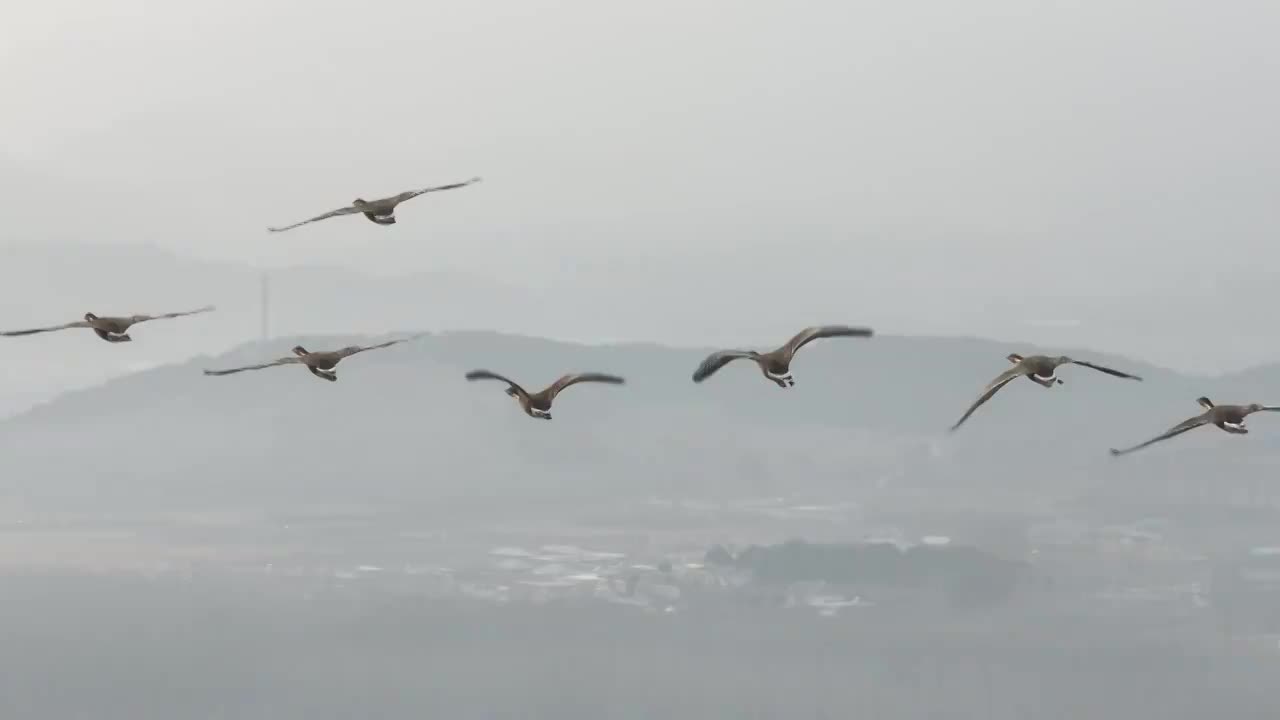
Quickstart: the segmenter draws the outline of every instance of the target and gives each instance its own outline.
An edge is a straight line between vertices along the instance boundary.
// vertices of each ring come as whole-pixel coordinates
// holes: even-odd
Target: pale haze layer
[[[7,273],[38,285],[22,298],[6,294],[0,322],[75,320],[88,299],[40,289],[84,282],[53,278],[92,245],[83,273],[110,247],[144,244],[173,255],[227,266],[334,266],[333,293],[391,273],[475,283],[465,302],[496,329],[596,341],[625,339],[696,345],[777,342],[803,324],[832,321],[868,324],[890,334],[974,335],[1124,353],[1180,370],[1218,373],[1280,357],[1280,339],[1258,317],[1280,299],[1273,275],[1280,180],[1277,3],[1097,2],[1029,6],[1014,0],[951,2],[649,2],[638,4],[504,0],[481,3],[239,1],[217,3],[56,0],[13,7],[0,28],[0,186],[10,207],[0,237]],[[127,269],[94,281],[102,312],[158,312],[205,304],[249,308],[258,300],[252,283],[194,293],[182,277],[149,278],[169,265],[129,259]],[[349,216],[274,235],[265,231],[348,203],[475,176],[485,183],[408,202],[391,229]],[[345,299],[368,323],[313,321],[286,331],[383,332],[391,299],[354,293]],[[210,352],[259,333],[251,312],[190,320]],[[422,306],[422,330],[456,324],[464,308]],[[522,306],[520,319],[503,322],[506,307],[546,302],[545,319]],[[33,376],[57,379],[57,367],[31,368]],[[177,331],[148,326],[148,337]]]
[[[398,718],[608,720],[741,718],[1275,720],[1279,717],[1280,413],[1252,414],[1247,435],[1202,426],[1118,459],[1106,450],[1136,446],[1216,404],[1280,403],[1279,256],[1280,3],[1275,0],[769,0],[344,0],[13,0],[0,16],[0,331],[217,305],[217,312],[137,324],[131,342],[105,343],[86,328],[0,339],[0,718],[331,720]],[[786,391],[742,358],[695,385],[694,369],[717,348],[774,349],[806,325],[870,325],[875,337],[819,339],[798,351]],[[948,433],[1016,353],[1066,355],[1142,378],[1141,383],[1066,364],[1052,390],[1015,378]],[[539,390],[567,372],[608,372],[626,384],[578,383],[554,399],[554,421],[531,419],[498,381],[466,381],[479,368]],[[407,201],[388,227],[356,215],[267,232],[350,204],[479,176],[484,182]],[[410,341],[348,358],[325,381],[277,358],[421,334]]]

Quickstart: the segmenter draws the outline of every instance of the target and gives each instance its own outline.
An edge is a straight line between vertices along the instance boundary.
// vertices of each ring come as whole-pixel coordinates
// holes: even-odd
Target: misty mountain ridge
[[[796,323],[856,323],[899,335],[1013,337],[1041,346],[1094,347],[1129,356],[1162,358],[1161,365],[1179,369],[1237,369],[1280,355],[1271,334],[1238,318],[1238,307],[1265,304],[1265,277],[1249,270],[1216,273],[1213,278],[1094,278],[1098,287],[1080,296],[1064,296],[1026,283],[974,284],[964,279],[977,269],[959,248],[935,249],[958,240],[944,233],[863,231],[857,234],[804,232],[809,239],[822,238],[830,254],[850,245],[897,248],[888,269],[912,266],[912,283],[898,286],[864,266],[853,283],[843,263],[814,264],[803,256],[777,259],[771,245],[708,249],[683,259],[660,255],[619,260],[598,256],[603,247],[547,265],[535,237],[504,231],[441,235],[431,228],[406,227],[341,242],[342,255],[314,254],[307,236],[268,237],[264,229],[247,262],[197,259],[159,249],[159,240],[131,236],[129,247],[57,238],[0,248],[0,279],[16,299],[0,318],[4,328],[40,325],[80,318],[85,311],[120,314],[216,304],[218,314],[148,332],[145,345],[114,353],[77,350],[84,345],[58,335],[5,343],[14,374],[0,381],[0,415],[10,414],[63,389],[98,382],[136,367],[174,362],[261,336],[263,276],[270,278],[269,323],[271,334],[381,332],[400,327],[477,328],[588,342],[649,340],[670,345],[727,345],[758,337],[773,346],[796,330]],[[422,247],[462,248],[483,258],[491,254],[528,264],[516,274],[446,257],[424,263],[407,253]],[[778,287],[778,277],[807,277],[802,287],[785,290],[785,303],[760,289]],[[92,352],[93,362],[50,362],[51,355]],[[379,273],[351,269],[351,264],[383,267]],[[642,244],[642,239],[619,236],[615,243]],[[768,231],[768,237],[788,232],[781,225]],[[962,234],[962,245],[982,240]],[[1201,328],[1193,339],[1185,330],[1188,326]],[[922,301],[904,303],[904,293]]]
[[[143,368],[182,361],[200,353],[214,353],[262,334],[262,278],[269,278],[269,331],[276,334],[335,333],[354,326],[367,333],[428,324],[443,328],[482,327],[509,329],[532,326],[539,303],[532,292],[456,272],[435,272],[383,277],[323,266],[259,269],[244,265],[205,262],[173,255],[145,245],[105,248],[88,245],[70,245],[62,248],[26,246],[0,249],[0,280],[12,295],[25,301],[7,306],[0,321],[6,329],[44,326],[77,320],[90,310],[101,315],[169,312],[214,304],[218,312],[202,316],[149,323],[135,330],[135,342],[119,347],[91,341],[88,331],[71,330],[32,337],[2,339],[10,373],[0,380],[0,416],[12,414],[57,395],[62,389],[88,386]],[[45,268],[42,273],[30,273],[32,266]]]
[[[1121,461],[1108,456],[1105,448],[1140,441],[1199,411],[1194,398],[1205,394],[1223,403],[1280,397],[1280,365],[1216,378],[1196,378],[1106,354],[1068,353],[1142,375],[1145,382],[1122,381],[1079,366],[1060,370],[1066,384],[1047,390],[1021,380],[1007,386],[953,435],[946,431],[1015,351],[1030,354],[1039,349],[974,339],[882,337],[817,341],[799,353],[793,365],[797,386],[784,391],[765,381],[751,362],[733,362],[700,386],[690,381],[692,370],[709,350],[644,344],[588,345],[478,331],[450,331],[350,358],[338,367],[338,383],[322,383],[297,365],[222,377],[203,377],[200,372],[286,357],[295,343],[316,350],[377,341],[393,335],[283,337],[144,371],[64,395],[4,422],[0,447],[7,457],[6,489],[36,503],[270,504],[306,501],[433,502],[453,499],[647,495],[732,497],[757,493],[803,493],[847,497],[888,483],[973,489],[977,496],[1001,487],[1071,496],[1100,486],[1139,489],[1176,469],[1191,479],[1202,466],[1207,478],[1272,462],[1280,455],[1280,424],[1258,415],[1249,438],[1228,437],[1209,427]],[[497,382],[466,382],[462,374],[477,367],[495,370],[530,388],[544,387],[565,372],[590,370],[621,374],[625,386],[576,385],[557,399],[553,422],[528,419]]]

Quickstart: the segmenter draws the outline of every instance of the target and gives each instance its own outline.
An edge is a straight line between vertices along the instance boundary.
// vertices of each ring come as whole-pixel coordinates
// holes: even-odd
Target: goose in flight
[[[531,417],[535,418],[551,420],[550,410],[555,397],[566,388],[577,383],[590,382],[613,384],[624,384],[624,379],[617,376],[592,372],[568,374],[564,375],[547,388],[535,393],[530,393],[516,383],[501,375],[490,371],[481,369],[468,372],[465,376],[468,381],[485,380],[498,380],[509,385],[504,391],[510,396],[516,398],[524,412]]]
[[[269,232],[283,232],[307,224],[335,217],[358,213],[362,213],[372,222],[382,225],[392,225],[396,223],[395,210],[397,206],[406,201],[427,193],[461,188],[481,181],[481,177],[475,177],[463,182],[404,192],[394,196],[371,201],[360,199],[353,200],[352,205],[325,213],[307,220],[282,227],[268,227]]]
[[[1048,389],[1063,382],[1055,375],[1058,367],[1069,364],[1087,367],[1117,377],[1141,381],[1140,377],[1085,361],[1075,360],[1065,356],[1054,357],[1038,355],[1024,357],[1016,354],[1007,356],[1015,365],[999,375],[987,385],[980,397],[973,403],[959,420],[951,427],[951,431],[958,429],[977,409],[988,401],[1004,386],[1016,379],[1024,376]]]
[[[1272,412],[1280,412],[1280,406],[1266,406],[1258,404],[1242,405],[1226,405],[1216,406],[1208,397],[1200,397],[1197,401],[1206,411],[1174,426],[1163,434],[1134,446],[1122,450],[1111,448],[1110,453],[1114,456],[1124,455],[1176,436],[1204,425],[1212,424],[1231,434],[1248,434],[1248,429],[1244,426],[1245,418],[1252,413],[1265,411]]]
[[[724,350],[715,352],[706,357],[692,375],[694,383],[701,383],[729,362],[738,359],[750,359],[756,363],[765,377],[781,388],[793,387],[795,383],[789,368],[797,351],[813,340],[836,337],[872,337],[873,331],[869,328],[830,325],[809,327],[803,330],[777,349],[763,353],[740,350]]]
[[[369,346],[350,346],[334,351],[323,351],[311,352],[299,345],[292,349],[294,356],[282,358],[266,363],[222,370],[203,370],[206,376],[222,376],[236,373],[292,364],[302,364],[315,376],[332,382],[338,379],[334,369],[343,359],[362,352],[385,348],[420,337],[416,335],[407,338],[403,338]]]
[[[157,315],[137,315],[117,317],[100,317],[91,312],[84,315],[84,320],[55,326],[21,330],[0,332],[0,336],[21,336],[77,328],[91,328],[102,340],[114,343],[129,342],[133,339],[127,332],[133,325],[154,320],[169,319],[214,311],[214,306],[207,306],[195,310]]]

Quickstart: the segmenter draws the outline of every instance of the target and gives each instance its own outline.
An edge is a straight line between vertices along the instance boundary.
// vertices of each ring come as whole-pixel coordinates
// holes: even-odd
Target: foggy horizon
[[[0,31],[0,194],[9,209],[0,223],[0,459],[0,718],[109,720],[366,718],[731,719],[1273,720],[1280,715],[1280,414],[1235,403],[1280,405],[1280,336],[1259,316],[1279,303],[1280,3],[815,0],[810,2],[495,0],[473,3],[304,0],[51,0],[8,7]],[[708,353],[776,348],[806,326],[841,325],[791,356]],[[423,337],[347,355],[351,348],[425,331]],[[554,380],[573,372],[602,373],[567,388]],[[360,203],[435,187],[401,203]]]

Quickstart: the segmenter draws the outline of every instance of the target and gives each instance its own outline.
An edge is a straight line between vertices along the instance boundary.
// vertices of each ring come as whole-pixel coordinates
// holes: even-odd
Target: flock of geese
[[[696,368],[691,379],[700,384],[733,360],[745,359],[754,362],[767,380],[784,389],[795,386],[790,366],[798,350],[814,340],[844,337],[870,338],[874,333],[870,328],[839,325],[807,327],[779,347],[765,352],[730,349],[711,353]],[[1049,389],[1064,382],[1056,376],[1058,368],[1067,365],[1083,366],[1115,377],[1141,381],[1138,376],[1071,357],[1011,354],[1006,358],[1013,364],[988,384],[977,399],[950,429],[955,432],[974,412],[1007,385],[1021,377]],[[465,374],[467,381],[492,380],[506,384],[505,394],[515,398],[524,413],[533,418],[550,420],[552,403],[560,392],[578,383],[624,384],[624,378],[599,372],[570,373],[563,376],[541,391],[531,392],[509,378],[486,369],[477,369]],[[222,376],[286,365],[301,365],[318,378],[331,382],[337,381],[336,367],[342,360],[362,352],[386,348],[421,337],[416,335],[367,346],[351,346],[329,351],[310,351],[300,345],[292,348],[293,355],[258,364],[219,370],[203,370],[206,376]],[[1205,396],[1197,399],[1204,412],[1183,421],[1156,437],[1125,449],[1110,449],[1112,456],[1125,455],[1205,425],[1213,425],[1230,434],[1246,434],[1245,417],[1256,412],[1278,412],[1280,406],[1248,405],[1216,405]],[[100,339],[111,343],[132,342],[129,332],[133,326],[150,321],[176,318],[211,312],[216,308],[208,306],[193,310],[155,315],[101,316],[86,312],[83,320],[45,327],[0,332],[0,337],[24,336],[76,328],[91,329]],[[355,199],[352,204],[287,226],[267,228],[271,232],[282,232],[325,219],[360,213],[370,221],[383,226],[396,224],[395,210],[401,203],[424,194],[465,187],[482,180],[478,176],[466,181],[405,192],[373,201]]]

